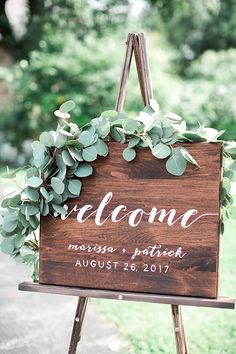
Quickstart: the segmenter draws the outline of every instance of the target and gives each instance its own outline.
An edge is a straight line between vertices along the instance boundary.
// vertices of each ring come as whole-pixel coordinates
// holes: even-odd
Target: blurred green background
[[[125,47],[124,43],[128,32],[146,32],[154,96],[160,103],[162,111],[173,111],[183,116],[192,127],[200,122],[219,129],[227,129],[224,139],[236,139],[236,0],[98,0],[1,0],[0,6],[0,168],[7,164],[13,166],[25,164],[31,157],[31,141],[37,139],[41,130],[52,130],[57,124],[52,112],[67,99],[73,99],[77,105],[72,118],[80,125],[107,109],[114,109]],[[166,306],[112,302],[107,303],[100,300],[96,302],[102,312],[119,326],[121,332],[130,346],[130,353],[173,353],[175,345],[171,327],[170,309]],[[208,309],[186,308],[184,314],[191,353],[232,354],[236,352],[236,336],[235,313],[230,311]],[[223,238],[221,290],[222,295],[234,296],[236,283],[235,270],[235,225],[228,225],[228,231]],[[125,109],[132,115],[136,114],[142,106],[136,72],[133,66],[129,82]]]
[[[192,125],[197,125],[198,121],[219,129],[227,129],[224,139],[234,139],[236,131],[236,48],[236,0],[170,0],[166,1],[162,0],[84,0],[2,0],[0,4],[0,139],[0,165],[21,165],[26,163],[31,153],[31,140],[37,138],[41,131],[54,128],[56,123],[53,112],[63,102],[68,99],[73,99],[77,105],[73,118],[79,125],[98,115],[103,111],[114,107],[116,98],[127,33],[131,31],[142,31],[146,32],[154,95],[159,102],[163,111],[173,111],[180,114]],[[136,74],[133,70],[130,80],[125,108],[133,115],[142,107]]]

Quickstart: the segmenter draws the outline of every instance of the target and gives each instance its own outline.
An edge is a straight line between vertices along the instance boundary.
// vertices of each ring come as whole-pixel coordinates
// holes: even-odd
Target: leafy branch
[[[11,197],[6,197],[1,204],[1,213],[3,220],[0,230],[2,236],[0,246],[3,252],[12,256],[17,261],[33,266],[33,277],[38,278],[38,253],[39,243],[35,232],[39,226],[39,215],[51,215],[55,217],[59,215],[64,215],[68,212],[63,205],[70,198],[78,198],[81,192],[83,179],[93,174],[93,168],[91,163],[99,157],[106,157],[109,152],[109,142],[114,141],[125,145],[123,152],[123,158],[130,163],[135,159],[137,149],[149,148],[154,156],[158,159],[166,160],[166,168],[169,173],[175,176],[181,176],[185,171],[188,163],[201,167],[194,158],[181,143],[186,142],[221,142],[224,150],[223,158],[224,172],[222,184],[222,205],[221,210],[222,232],[226,218],[236,218],[236,209],[233,205],[233,200],[231,194],[231,182],[236,181],[236,143],[217,140],[224,133],[201,125],[196,131],[190,131],[186,129],[186,122],[179,116],[173,113],[161,114],[158,103],[152,99],[150,103],[136,118],[131,119],[124,113],[119,113],[113,110],[103,112],[100,117],[93,119],[81,129],[76,124],[69,122],[70,112],[75,106],[73,101],[66,102],[54,113],[59,120],[57,130],[48,132],[42,132],[38,141],[33,142],[33,166],[26,166],[25,179],[25,187],[19,192],[14,193]],[[8,171],[3,177],[14,178],[21,169],[12,172]]]

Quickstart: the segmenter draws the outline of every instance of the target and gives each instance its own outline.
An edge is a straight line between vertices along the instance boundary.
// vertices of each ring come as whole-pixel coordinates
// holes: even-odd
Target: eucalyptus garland
[[[123,158],[129,162],[135,159],[137,149],[149,148],[156,159],[166,159],[166,171],[175,176],[181,176],[185,171],[188,163],[193,164],[199,167],[198,163],[185,147],[181,146],[181,142],[221,142],[223,146],[223,166],[221,220],[221,230],[223,234],[225,219],[236,218],[236,209],[233,205],[233,199],[230,193],[232,182],[236,181],[236,143],[219,140],[224,131],[218,132],[217,130],[200,125],[196,131],[186,130],[186,123],[179,115],[172,113],[161,114],[158,103],[152,99],[150,103],[137,117],[131,119],[124,113],[119,113],[113,110],[103,112],[100,117],[93,119],[80,129],[77,124],[69,122],[70,112],[75,106],[74,101],[68,101],[63,104],[58,111],[54,112],[59,121],[56,131],[43,132],[40,136],[38,141],[33,142],[33,161],[31,166],[25,166],[25,186],[22,190],[18,188],[13,194],[7,196],[1,203],[2,224],[0,228],[1,237],[0,246],[2,252],[12,256],[17,262],[25,263],[33,267],[33,278],[38,279],[38,258],[39,242],[38,231],[40,214],[44,216],[50,214],[55,217],[62,215],[66,215],[67,211],[64,205],[68,198],[78,198],[81,192],[83,179],[93,174],[93,168],[91,163],[99,157],[106,157],[110,151],[108,142],[113,141],[124,144]],[[14,179],[21,168],[13,172],[7,171],[2,177]]]

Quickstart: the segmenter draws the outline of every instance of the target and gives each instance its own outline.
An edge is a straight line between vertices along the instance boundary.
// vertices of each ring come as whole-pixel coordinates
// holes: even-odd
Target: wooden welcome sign
[[[139,150],[135,161],[128,163],[122,157],[123,146],[118,143],[110,143],[110,153],[106,159],[102,158],[94,163],[94,174],[84,181],[81,196],[68,202],[68,214],[64,219],[47,217],[41,217],[40,272],[40,283],[76,286],[88,288],[107,289],[166,294],[196,296],[213,298],[217,297],[218,277],[220,196],[221,164],[221,145],[201,143],[184,144],[188,150],[197,160],[201,168],[189,165],[184,175],[176,178],[165,171],[164,161],[157,160],[148,150]]]

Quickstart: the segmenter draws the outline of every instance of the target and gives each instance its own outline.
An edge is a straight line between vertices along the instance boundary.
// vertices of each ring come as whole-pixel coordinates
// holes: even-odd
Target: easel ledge
[[[235,309],[235,299],[226,297],[219,297],[216,299],[189,297],[178,296],[162,295],[128,292],[124,292],[107,290],[89,289],[65,286],[48,285],[40,284],[36,282],[23,282],[19,284],[18,289],[22,291],[29,291],[34,292],[55,294],[75,296],[79,297],[96,298],[130,301],[145,302],[164,304],[179,305],[189,306],[208,307],[214,308]]]

